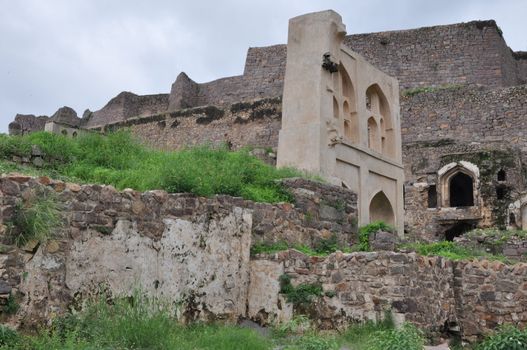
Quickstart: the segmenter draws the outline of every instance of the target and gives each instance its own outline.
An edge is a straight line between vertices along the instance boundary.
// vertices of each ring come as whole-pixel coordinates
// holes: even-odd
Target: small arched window
[[[67,134],[68,134],[66,129],[62,129],[61,134],[65,136],[67,136]]]
[[[500,181],[505,181],[506,179],[506,172],[502,169],[498,171],[497,176],[497,180]]]
[[[75,138],[76,138],[78,134],[77,133],[75,130],[72,134],[72,137]]]
[[[473,206],[474,204],[473,181],[472,177],[462,172],[459,172],[452,176],[449,182],[449,189],[450,207],[462,207]]]

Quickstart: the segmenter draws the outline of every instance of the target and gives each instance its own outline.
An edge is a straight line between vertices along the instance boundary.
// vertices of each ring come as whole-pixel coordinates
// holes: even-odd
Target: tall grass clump
[[[200,146],[172,152],[156,150],[146,147],[133,137],[129,131],[121,130],[107,135],[95,133],[84,134],[74,139],[60,135],[43,132],[38,132],[22,136],[11,136],[1,135],[0,140],[0,158],[8,161],[15,157],[30,157],[33,147],[37,147],[43,155],[44,163],[41,173],[66,176],[72,181],[109,184],[119,189],[132,188],[141,191],[156,189],[163,189],[169,192],[190,192],[198,195],[209,196],[216,194],[239,196],[256,201],[265,202],[291,201],[290,196],[276,181],[288,177],[302,176],[300,172],[290,169],[277,169],[250,155],[249,150],[230,151],[224,147]]]
[[[258,201],[273,202],[286,201],[290,199],[288,195],[275,181],[287,177],[299,176],[299,172],[289,169],[277,169],[266,164],[249,154],[248,150],[242,150],[234,152],[229,151],[225,148],[213,149],[207,146],[202,146],[173,153],[161,169],[161,180],[165,188],[171,192],[189,192],[204,196],[209,196],[216,193],[238,196]]]
[[[41,330],[38,335],[22,336],[6,333],[5,340],[0,349],[25,350],[48,350],[77,349],[81,350],[96,349],[145,349],[168,350],[176,349],[185,350],[228,350],[232,349],[247,350],[268,350],[272,349],[270,341],[259,335],[253,330],[231,326],[196,324],[188,326],[181,325],[174,316],[174,311],[167,303],[135,293],[132,298],[119,298],[108,303],[103,298],[99,300],[88,304],[85,310],[75,314],[70,314],[54,320],[51,328]]]
[[[386,311],[384,320],[377,322],[369,321],[350,326],[347,331],[343,334],[343,338],[346,343],[353,345],[353,349],[360,350],[422,350],[424,345],[425,339],[423,333],[414,326],[408,323],[403,324],[400,328],[395,327],[390,311]]]
[[[53,193],[42,190],[33,190],[26,199],[18,203],[15,208],[14,216],[10,224],[12,238],[15,244],[21,246],[32,240],[35,240],[41,243],[45,242],[53,236],[56,229],[62,225],[62,219],[60,213],[60,208],[56,197]]]

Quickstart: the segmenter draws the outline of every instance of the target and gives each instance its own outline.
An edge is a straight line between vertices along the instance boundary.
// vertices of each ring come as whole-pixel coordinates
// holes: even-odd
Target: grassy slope
[[[164,189],[170,192],[189,192],[204,196],[210,196],[214,194],[226,194],[264,202],[277,202],[290,200],[288,194],[276,183],[278,179],[303,175],[299,172],[291,169],[277,169],[264,163],[249,154],[248,149],[232,152],[224,148],[198,147],[175,152],[159,151],[143,146],[126,131],[120,131],[106,136],[91,134],[72,139],[59,135],[41,132],[23,136],[12,136],[0,135],[0,172],[19,171],[33,175],[47,175],[73,181],[81,182],[110,184],[119,189],[130,188],[142,191],[154,189]],[[15,157],[27,157],[31,155],[32,145],[36,145],[43,153],[46,165],[41,169],[17,165],[9,161]]]

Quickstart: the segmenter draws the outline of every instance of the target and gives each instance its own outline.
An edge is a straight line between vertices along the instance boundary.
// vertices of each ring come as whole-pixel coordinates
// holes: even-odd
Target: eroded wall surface
[[[44,177],[36,179],[21,175],[0,178],[1,204],[0,303],[4,304],[11,293],[20,305],[20,311],[14,316],[2,315],[4,321],[19,326],[28,327],[44,324],[70,307],[80,308],[84,299],[104,293],[108,296],[131,295],[139,287],[142,293],[163,298],[178,307],[181,320],[221,320],[234,322],[241,318],[248,318],[265,325],[275,321],[287,321],[297,313],[307,313],[320,328],[342,328],[352,322],[381,319],[388,310],[397,322],[408,321],[434,333],[442,331],[444,327],[458,325],[465,339],[473,339],[503,323],[527,325],[527,264],[505,265],[498,262],[477,261],[453,262],[437,257],[424,257],[411,253],[378,252],[336,253],[326,257],[311,257],[294,250],[250,256],[250,244],[264,240],[287,240],[287,230],[308,244],[332,231],[347,237],[345,225],[331,226],[334,221],[327,212],[337,215],[342,206],[330,203],[345,194],[341,188],[293,179],[287,184],[294,194],[297,204],[257,204],[238,198],[223,196],[204,198],[186,194],[168,194],[162,191],[137,192],[130,190],[118,192],[110,186],[82,185],[54,181]],[[16,215],[15,205],[36,190],[55,192],[62,206],[65,224],[47,244],[28,244],[21,249],[9,244],[6,223]],[[279,277],[284,274],[290,275],[294,286],[307,283],[321,283],[325,294],[306,306],[293,306],[280,291]],[[300,221],[300,213],[310,210],[315,214],[308,220]],[[300,235],[301,229],[310,232],[309,237]]]

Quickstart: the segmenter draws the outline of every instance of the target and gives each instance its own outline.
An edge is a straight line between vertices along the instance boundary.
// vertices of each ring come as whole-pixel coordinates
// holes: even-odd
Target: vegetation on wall
[[[62,221],[58,201],[53,193],[41,190],[35,190],[27,194],[25,199],[17,203],[13,219],[9,224],[12,239],[16,245],[21,246],[32,240],[42,243],[53,237],[55,230],[62,225]]]
[[[488,253],[480,249],[464,247],[455,242],[449,241],[439,241],[441,242],[423,243],[414,243],[404,244],[399,247],[399,249],[412,250],[421,255],[428,256],[441,256],[454,261],[463,260],[467,260],[479,258],[483,258],[489,260],[495,260],[507,263],[512,262],[502,255],[497,255]]]
[[[370,235],[380,231],[395,232],[395,229],[391,226],[381,221],[376,221],[359,228],[359,236],[358,251],[370,251],[370,245],[369,241]]]
[[[290,169],[277,169],[250,155],[248,149],[232,152],[225,148],[215,148],[203,146],[173,152],[154,150],[143,145],[131,136],[129,132],[122,130],[105,136],[94,133],[86,134],[74,139],[45,132],[39,132],[21,136],[12,136],[0,135],[0,159],[4,160],[0,168],[13,168],[5,163],[16,157],[31,158],[32,148],[36,146],[43,153],[44,167],[37,174],[59,174],[73,181],[109,184],[119,189],[132,188],[141,191],[156,189],[164,189],[170,192],[188,192],[204,196],[219,194],[238,196],[257,201],[268,202],[290,201],[292,197],[277,183],[278,179],[290,177],[303,176],[300,172]]]
[[[291,277],[286,274],[280,276],[279,280],[280,284],[280,292],[286,296],[287,301],[292,303],[295,305],[308,305],[313,302],[316,297],[322,296],[323,292],[322,286],[318,283],[312,284],[301,284],[297,286],[293,286],[291,282]]]
[[[320,239],[311,247],[306,245],[296,244],[289,244],[285,241],[273,242],[267,242],[257,243],[251,246],[251,255],[253,256],[257,254],[271,254],[287,250],[292,248],[310,256],[326,256],[337,251],[347,252],[351,252],[351,248],[341,244],[339,244],[337,236],[334,233],[330,238]]]

